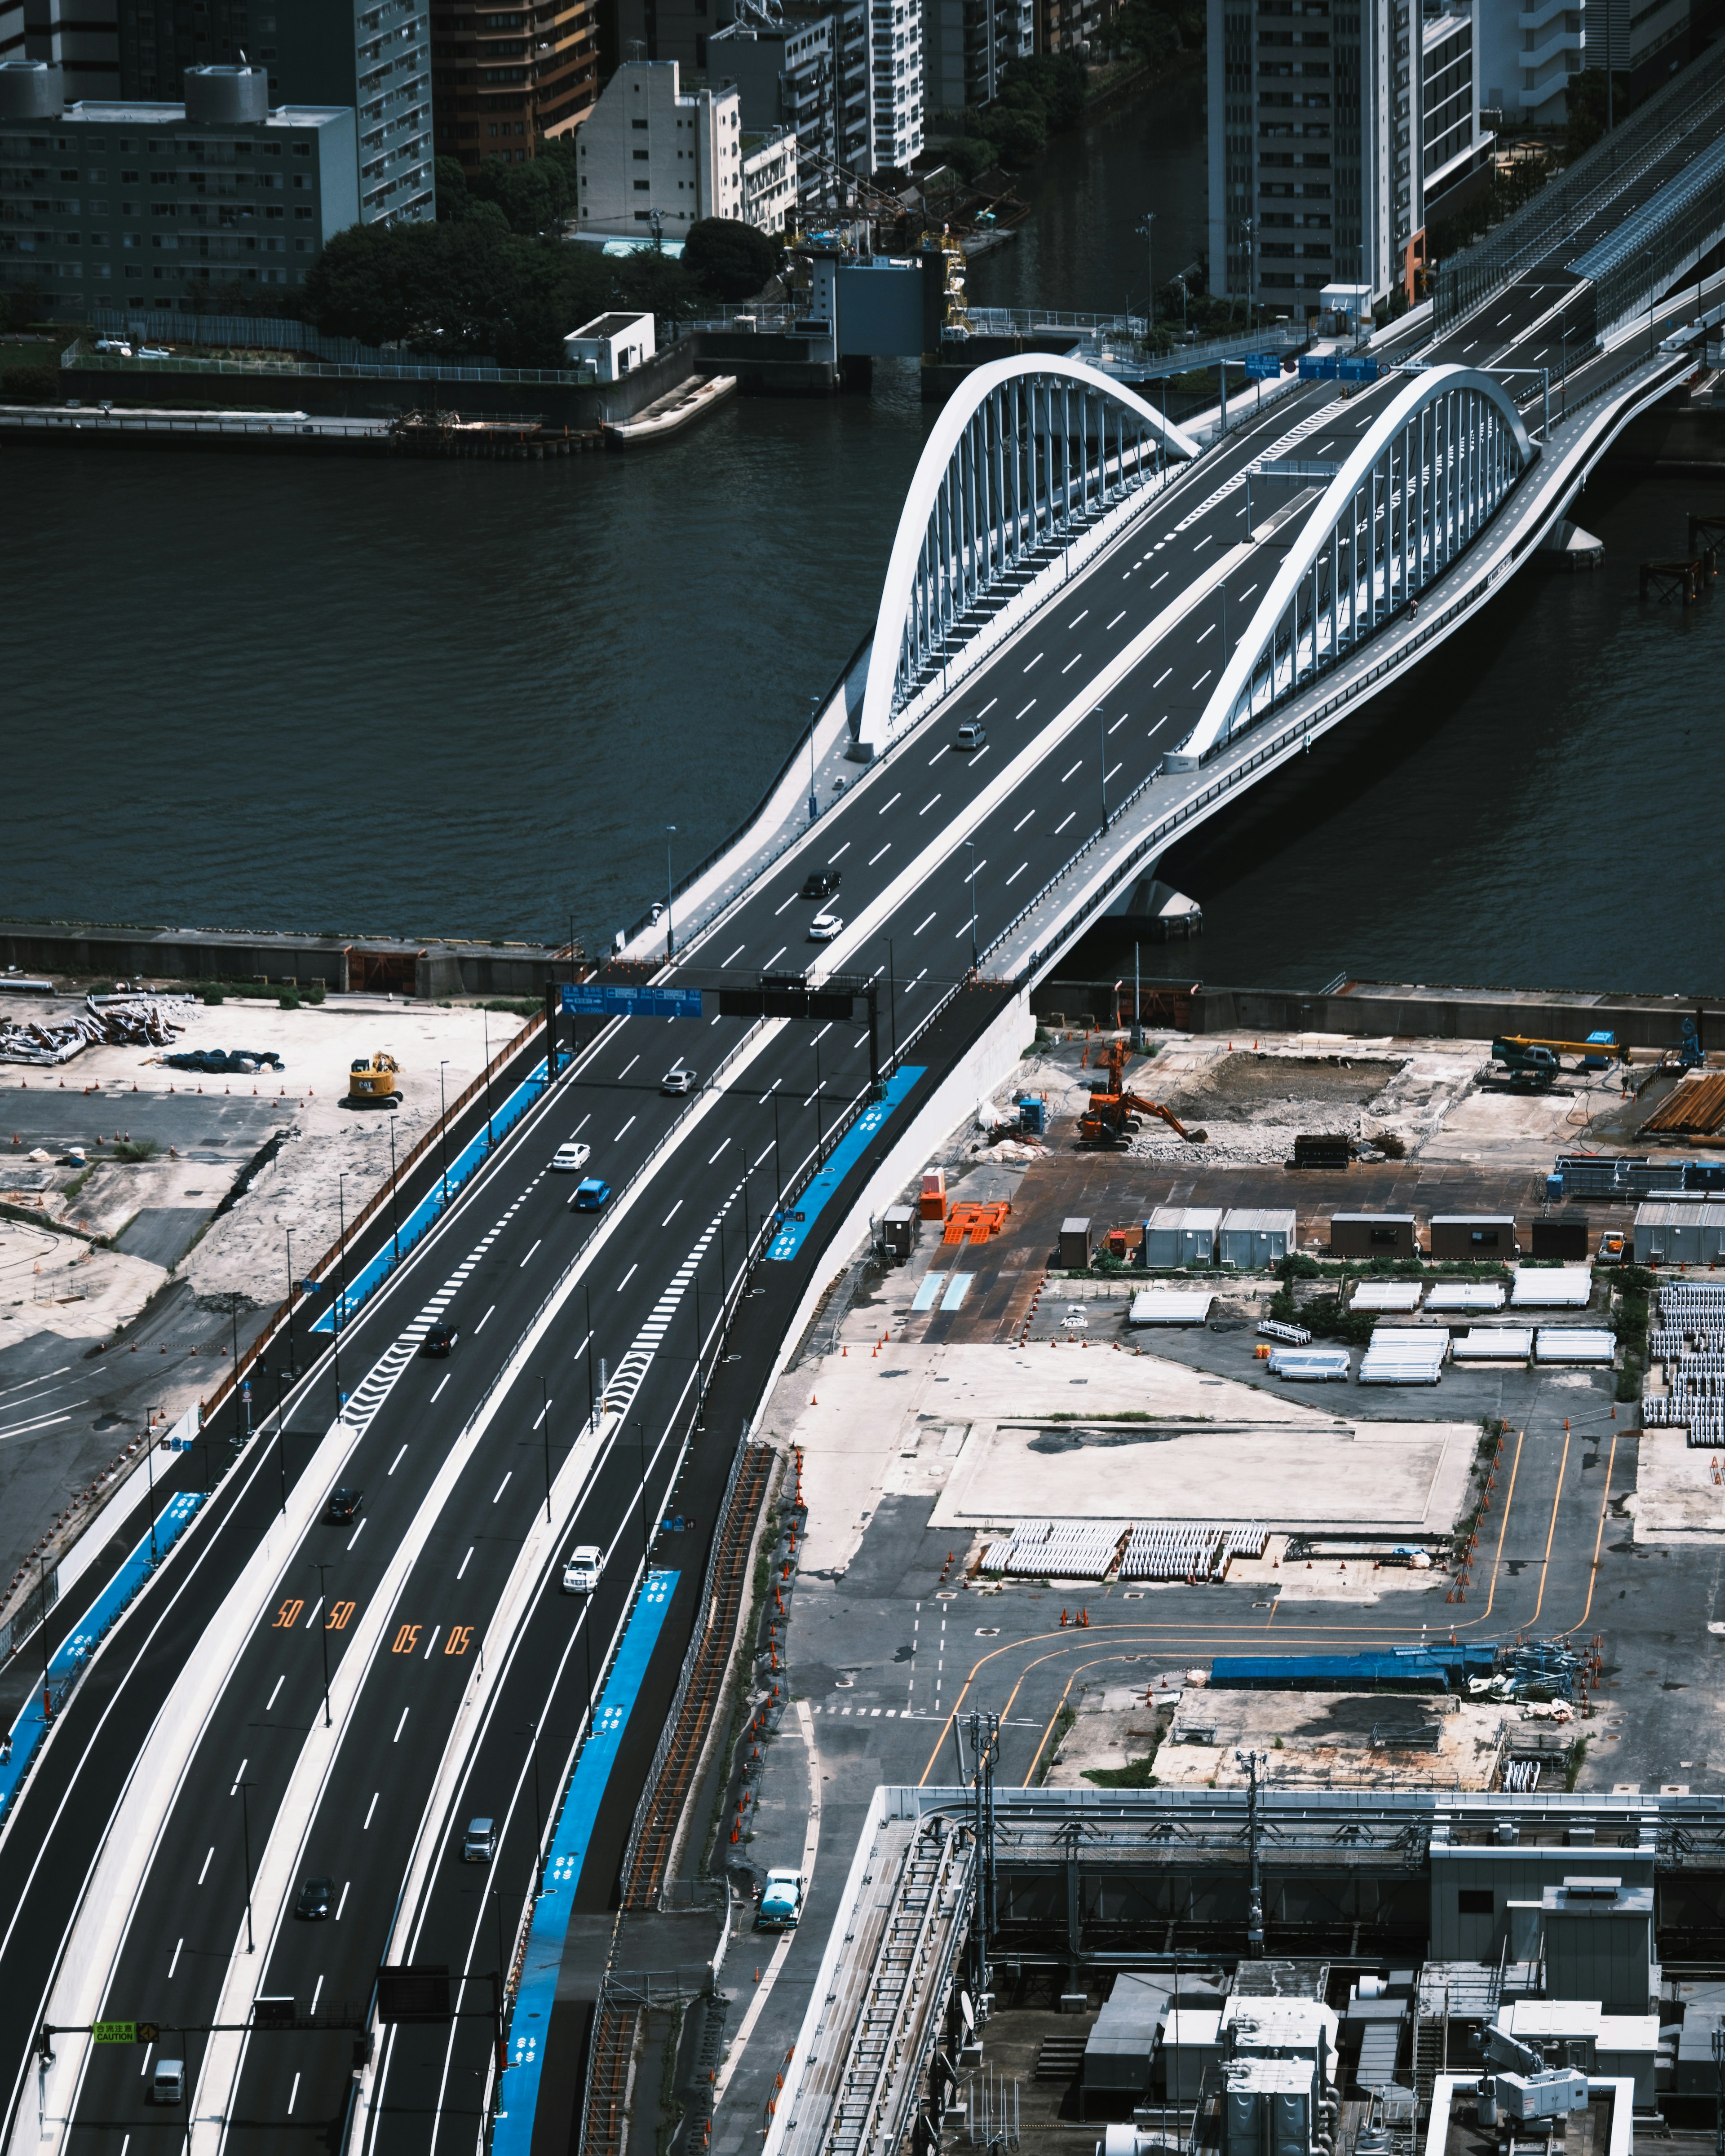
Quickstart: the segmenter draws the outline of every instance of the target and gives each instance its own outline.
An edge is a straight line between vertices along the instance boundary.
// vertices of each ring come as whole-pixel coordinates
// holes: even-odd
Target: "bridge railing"
[[[1725,105],[1725,46],[1721,44],[1681,71],[1486,239],[1460,252],[1439,267],[1434,325],[1440,331],[1485,302],[1533,262],[1562,245],[1563,237],[1644,174],[1666,151],[1671,131],[1696,125]]]

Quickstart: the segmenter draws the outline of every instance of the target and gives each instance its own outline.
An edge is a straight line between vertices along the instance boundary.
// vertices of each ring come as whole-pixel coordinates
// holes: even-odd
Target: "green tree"
[[[778,270],[780,257],[779,244],[769,235],[737,219],[702,218],[691,225],[685,237],[682,265],[719,300],[737,301],[753,297]]]
[[[466,176],[459,159],[439,155],[434,161],[434,179],[438,220],[444,222],[457,222],[467,215],[472,204]]]
[[[998,102],[983,114],[984,133],[1001,164],[1018,168],[1033,162],[1046,146],[1047,124],[1040,100],[1025,100],[1013,103]]]

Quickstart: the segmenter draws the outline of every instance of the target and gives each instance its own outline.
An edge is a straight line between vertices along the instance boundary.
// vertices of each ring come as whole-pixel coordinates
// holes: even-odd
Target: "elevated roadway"
[[[993,645],[764,875],[696,927],[674,970],[679,985],[715,988],[808,965],[876,982],[885,1060],[902,1067],[891,1115],[778,1257],[762,1256],[773,1223],[870,1092],[866,1025],[769,1020],[614,1021],[590,1033],[443,1219],[358,1312],[341,1342],[348,1412],[335,1419],[328,1355],[293,1386],[285,1447],[256,1440],[100,1649],[0,1829],[0,1948],[13,2006],[0,2057],[8,2148],[164,2149],[200,2149],[277,2147],[295,2133],[351,2149],[476,2147],[498,2090],[488,1973],[511,1962],[592,1695],[649,1563],[678,1577],[578,1875],[577,1908],[602,1912],[687,1640],[710,1531],[735,1445],[877,1164],[905,1146],[948,1074],[993,1038],[1002,1068],[1027,1031],[1023,988],[1147,842],[1137,819],[1201,814],[1298,745],[1270,746],[1348,677],[1418,662],[1436,626],[1491,595],[1479,564],[1518,516],[1524,553],[1566,505],[1615,417],[1676,378],[1684,353],[1576,352],[1544,275],[1529,273],[1402,373],[1350,395],[1328,382],[1295,387],[1193,461],[1123,457],[1081,521],[1056,524],[950,621],[928,660],[936,672],[985,629]],[[1508,384],[1528,448],[1478,520],[1364,603],[1363,630],[1312,667],[1196,751],[1229,662],[1336,477],[1427,380],[1502,413],[1479,376]],[[48,2062],[32,2046],[36,2025],[141,2018],[197,2030],[244,2020],[259,1994],[376,2037],[374,1974],[390,1958],[446,1963],[472,2019],[354,2048],[347,2027],[184,2039],[194,2087],[185,2111],[147,2105],[147,2052],[60,2035]],[[619,1193],[608,1214],[573,1214],[548,1155],[577,1136]],[[571,2069],[545,2079],[533,2146],[567,2147],[576,2092]],[[802,881],[815,868],[841,874],[842,934],[815,946]],[[589,1602],[557,1592],[561,1556],[579,1539],[608,1551],[602,1589]],[[1543,377],[1554,334],[1568,366],[1568,440],[1543,442]],[[475,1814],[499,1823],[492,1863],[461,1863],[459,1830]],[[308,1875],[336,1882],[329,1920],[297,1921],[294,1897]],[[543,2037],[565,2061],[579,2052],[585,2010],[571,2002]],[[366,1493],[351,1526],[321,1517],[337,1481]],[[447,1363],[418,1352],[434,1317],[460,1329]],[[659,1090],[674,1058],[700,1074],[692,1101]],[[1353,525],[1368,552],[1389,498]],[[962,722],[986,729],[980,751],[953,746]]]

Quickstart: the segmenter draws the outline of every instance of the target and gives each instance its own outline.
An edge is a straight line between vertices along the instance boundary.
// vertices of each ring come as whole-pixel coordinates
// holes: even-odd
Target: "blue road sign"
[[[1269,380],[1278,379],[1282,371],[1281,359],[1274,354],[1247,355],[1243,363],[1246,379]]]
[[[561,987],[562,1007],[566,1014],[608,1016],[700,1019],[702,1015],[702,997],[701,990],[634,987],[588,983]]]

